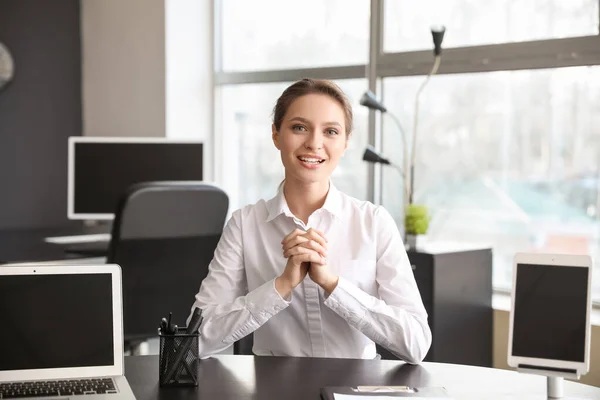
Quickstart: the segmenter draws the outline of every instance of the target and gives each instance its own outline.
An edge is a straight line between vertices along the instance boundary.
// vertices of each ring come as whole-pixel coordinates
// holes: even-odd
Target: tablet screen
[[[578,267],[518,264],[515,293],[512,352],[514,356],[580,362],[584,362],[585,354],[585,347],[588,277],[588,268]]]

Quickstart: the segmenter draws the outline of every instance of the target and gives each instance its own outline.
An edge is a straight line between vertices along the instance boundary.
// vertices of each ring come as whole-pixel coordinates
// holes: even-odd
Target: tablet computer
[[[591,257],[584,255],[517,253],[514,259],[513,282],[509,328],[508,365],[523,371],[550,376],[573,377],[578,378],[588,372],[590,360],[591,312],[591,292],[592,262]]]

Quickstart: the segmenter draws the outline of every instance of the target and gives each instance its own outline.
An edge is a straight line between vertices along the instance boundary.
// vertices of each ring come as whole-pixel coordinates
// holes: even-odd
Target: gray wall
[[[0,92],[0,229],[44,227],[69,225],[66,215],[67,149],[67,137],[81,135],[82,127],[81,95],[80,5],[78,0],[0,0],[0,39],[11,51],[15,60],[16,70],[14,80]]]
[[[82,0],[81,5],[81,43],[83,63],[82,68],[83,134],[87,136],[150,137],[165,137],[165,0]]]

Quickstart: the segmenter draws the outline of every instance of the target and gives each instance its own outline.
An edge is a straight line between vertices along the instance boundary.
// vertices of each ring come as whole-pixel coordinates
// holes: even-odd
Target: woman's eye
[[[327,132],[328,135],[336,135],[339,133],[334,129],[328,129]]]
[[[300,125],[294,125],[292,128],[293,130],[298,131],[306,131],[306,128],[304,126]]]

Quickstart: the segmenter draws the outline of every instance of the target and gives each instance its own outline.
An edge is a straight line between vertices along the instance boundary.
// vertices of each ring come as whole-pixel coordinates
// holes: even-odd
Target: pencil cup
[[[159,353],[159,382],[161,387],[166,386],[198,386],[198,380],[197,364],[198,360],[198,345],[199,333],[190,334],[186,333],[186,328],[181,328],[174,334],[168,334],[164,333],[159,329],[160,346]]]

